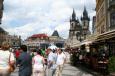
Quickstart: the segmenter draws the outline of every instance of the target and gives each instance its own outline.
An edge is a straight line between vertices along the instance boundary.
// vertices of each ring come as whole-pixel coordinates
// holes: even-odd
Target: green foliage
[[[113,56],[109,58],[109,63],[108,68],[109,66],[108,70],[109,68],[109,72],[115,72],[115,56]]]

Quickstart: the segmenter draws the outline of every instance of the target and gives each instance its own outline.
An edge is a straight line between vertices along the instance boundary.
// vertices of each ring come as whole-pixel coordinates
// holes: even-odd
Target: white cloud
[[[91,10],[95,8],[95,0],[16,0],[12,1],[8,0],[5,0],[4,3],[4,8],[5,6],[3,19],[2,24],[2,26],[11,34],[16,34],[21,35],[23,39],[24,39],[29,36],[33,34],[40,33],[48,33],[46,34],[51,35],[55,29],[58,30],[59,33],[61,37],[67,38],[68,37],[69,27],[69,20],[72,13],[73,8],[74,8],[76,12],[76,15],[79,19],[82,14],[84,5],[86,6],[90,17],[93,17],[91,16],[95,15],[95,11]]]
[[[71,24],[69,22],[65,22],[63,23],[58,25],[55,29],[56,30],[60,32],[58,33],[62,36],[60,37],[67,38],[68,37],[69,31],[66,30],[69,30],[70,26],[69,24]]]

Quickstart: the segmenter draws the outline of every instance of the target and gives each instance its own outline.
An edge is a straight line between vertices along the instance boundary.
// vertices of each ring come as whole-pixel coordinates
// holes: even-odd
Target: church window
[[[74,23],[71,24],[72,28],[74,28]]]

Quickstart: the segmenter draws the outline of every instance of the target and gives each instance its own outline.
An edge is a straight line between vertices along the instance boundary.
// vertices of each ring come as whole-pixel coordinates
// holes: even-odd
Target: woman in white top
[[[15,63],[15,59],[13,53],[9,52],[9,50],[10,46],[8,42],[4,41],[6,42],[3,42],[1,47],[0,54],[0,76],[10,76],[10,72],[9,71],[10,67],[9,64],[13,66]]]
[[[41,51],[39,51],[41,50],[37,51],[37,56],[36,54],[33,58],[33,62],[32,60],[33,64],[33,76],[44,76],[44,70],[43,66],[45,63],[44,57],[42,56],[41,55]]]
[[[62,51],[64,51],[62,49],[58,48],[57,51],[58,52],[56,64],[57,65],[56,72],[56,76],[61,76],[64,64],[66,60],[66,56],[65,55]]]

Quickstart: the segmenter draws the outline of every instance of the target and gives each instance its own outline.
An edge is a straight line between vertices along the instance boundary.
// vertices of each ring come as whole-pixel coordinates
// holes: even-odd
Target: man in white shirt
[[[57,56],[54,51],[56,50],[53,50],[49,49],[48,60],[47,58],[48,62],[48,76],[52,76],[56,73],[55,72],[56,67],[54,66],[56,62],[57,58]]]
[[[63,50],[59,48],[58,50],[57,48],[57,52],[58,52],[56,64],[57,64],[56,72],[56,76],[61,76],[64,64],[66,60],[66,56],[65,55],[62,51]]]

